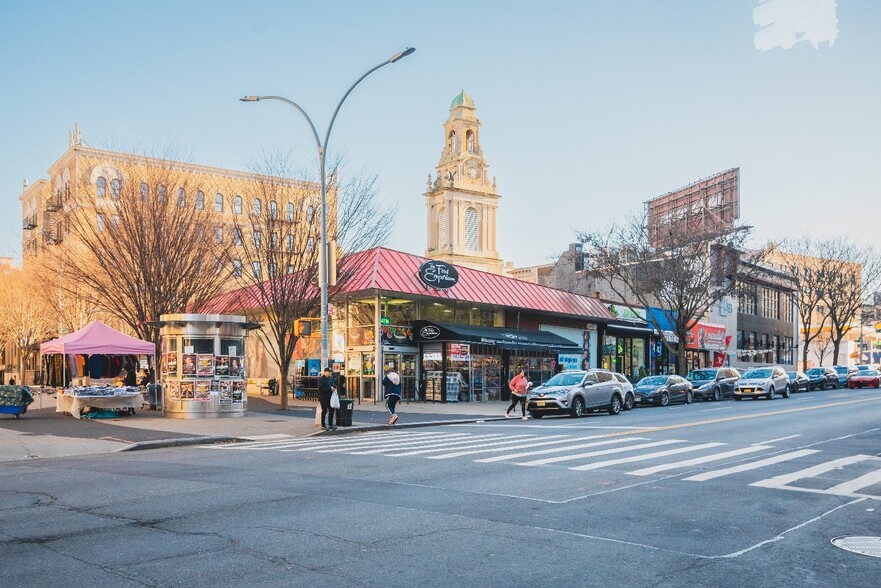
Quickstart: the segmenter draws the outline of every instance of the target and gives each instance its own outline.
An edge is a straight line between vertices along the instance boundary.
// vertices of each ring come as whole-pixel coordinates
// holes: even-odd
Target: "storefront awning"
[[[611,321],[606,326],[606,331],[611,333],[613,335],[617,332],[625,334],[628,336],[650,336],[654,334],[655,330],[649,327],[646,322],[628,321]]]
[[[414,322],[413,327],[416,341],[423,342],[458,341],[497,346],[502,349],[515,350],[538,350],[557,351],[565,353],[580,352],[581,346],[556,334],[546,331],[515,329],[441,323],[419,320]]]

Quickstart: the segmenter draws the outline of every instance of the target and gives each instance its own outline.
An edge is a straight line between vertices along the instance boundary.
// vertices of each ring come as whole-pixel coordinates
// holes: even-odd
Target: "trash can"
[[[161,384],[148,384],[148,403],[151,410],[162,410],[162,400],[163,402],[162,388]]]
[[[354,400],[349,398],[340,398],[340,408],[336,410],[336,422],[337,426],[352,426]]]

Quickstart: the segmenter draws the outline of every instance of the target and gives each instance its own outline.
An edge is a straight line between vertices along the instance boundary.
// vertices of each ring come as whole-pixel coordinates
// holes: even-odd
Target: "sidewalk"
[[[78,419],[55,412],[55,399],[53,395],[38,395],[26,414],[17,420],[7,415],[0,415],[0,462],[40,457],[58,457],[164,447],[189,444],[202,444],[287,436],[303,437],[315,434],[334,435],[388,427],[388,414],[384,403],[354,403],[353,427],[340,427],[335,431],[323,431],[315,423],[316,403],[290,400],[288,410],[279,410],[280,396],[249,396],[248,411],[244,417],[199,419],[168,419],[158,412],[145,409],[137,411],[135,415],[108,419]],[[472,403],[450,403],[400,402],[397,408],[400,419],[394,428],[403,428],[461,422],[502,419],[507,402]]]

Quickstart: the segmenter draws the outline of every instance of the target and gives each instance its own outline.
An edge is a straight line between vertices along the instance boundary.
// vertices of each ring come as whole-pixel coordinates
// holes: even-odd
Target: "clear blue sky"
[[[542,263],[568,246],[575,229],[601,228],[648,199],[724,169],[742,167],[741,212],[763,238],[779,238],[812,230],[822,235],[848,234],[878,246],[881,180],[881,4],[875,0],[838,0],[838,36],[833,46],[799,43],[787,49],[756,50],[752,0],[631,0],[522,2],[250,1],[57,2],[4,0],[0,5],[0,255],[20,256],[22,179],[39,179],[67,147],[68,131],[79,122],[85,142],[96,147],[154,148],[176,144],[195,163],[246,170],[262,151],[291,150],[304,167],[314,165],[314,149],[308,129],[296,112],[280,103],[243,104],[236,99],[245,94],[279,94],[299,102],[323,131],[341,94],[364,71],[408,45],[418,52],[373,74],[347,99],[330,140],[330,152],[344,151],[351,171],[366,169],[379,174],[383,196],[401,207],[388,245],[421,255],[425,248],[424,191],[428,172],[434,172],[443,144],[443,125],[452,98],[463,88],[474,98],[482,124],[482,146],[501,193],[498,245],[502,257],[520,266]]]

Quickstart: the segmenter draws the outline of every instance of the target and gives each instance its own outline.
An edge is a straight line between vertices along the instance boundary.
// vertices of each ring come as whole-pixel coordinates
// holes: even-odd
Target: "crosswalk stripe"
[[[645,438],[637,437],[629,437],[579,444],[568,446],[518,453],[474,460],[477,463],[490,463],[515,459],[539,455],[543,455],[591,447],[608,445],[636,441],[646,440]]]
[[[277,449],[283,447],[290,447],[306,445],[313,445],[329,443],[339,443],[345,441],[341,439],[336,439],[322,436],[320,437],[296,438],[291,438],[287,440],[267,441],[261,441],[249,443],[241,443],[229,446],[230,448],[239,449]],[[382,437],[389,436],[399,436],[406,435],[406,432],[401,431],[392,433],[384,433]],[[371,435],[371,440],[379,437]],[[433,435],[439,435],[443,433],[430,433]],[[367,436],[365,435],[359,435],[359,439]]]
[[[833,460],[794,472],[762,480],[751,484],[753,486],[769,488],[777,488],[798,480],[803,478],[814,477],[826,472],[872,458],[870,455],[855,455]]]
[[[863,488],[876,484],[881,483],[881,470],[875,470],[875,471],[865,474],[847,482],[842,483],[827,489],[827,492],[839,494],[849,494],[854,493]]]
[[[330,447],[355,444],[366,445],[375,444],[379,442],[387,442],[402,438],[403,437],[388,437],[364,439],[360,437],[356,438],[342,437],[344,438],[314,440],[298,443],[290,444],[286,450],[295,451],[301,448],[315,448]],[[405,438],[410,439],[418,438],[420,439],[435,438],[445,438],[450,433],[427,433]]]
[[[515,436],[506,436],[503,440],[490,443],[481,443],[479,446],[483,448],[490,448],[492,449],[478,450],[459,451],[452,453],[446,453],[440,456],[427,456],[428,459],[443,459],[471,453],[474,451],[503,451],[511,448],[522,447],[523,441],[536,439],[537,435],[517,435]],[[394,454],[395,457],[400,457],[447,451],[454,448],[447,446],[403,452],[405,453]],[[556,439],[560,437],[565,437],[569,440],[568,436],[560,435],[553,435],[555,436],[542,437],[542,439]]]
[[[635,450],[684,442],[681,440],[666,440],[627,446],[572,455],[568,455],[536,460],[525,462],[516,462],[516,465],[531,467],[544,465],[566,461],[570,461],[592,457]]]
[[[463,434],[452,434],[441,437],[428,437],[417,439],[401,439],[374,441],[360,441],[352,439],[348,441],[331,445],[315,447],[316,446],[307,446],[296,449],[296,451],[316,451],[331,452],[340,451],[344,452],[351,449],[368,448],[376,448],[383,445],[390,447],[422,444],[428,442],[451,441],[463,439],[473,436],[464,432]]]
[[[683,480],[692,481],[704,481],[737,473],[761,468],[770,465],[799,458],[819,452],[819,450],[804,449],[788,453],[782,454],[765,459],[718,470],[711,471],[685,478]]]
[[[663,464],[629,472],[630,475],[642,476],[646,476],[673,469],[678,469],[724,459],[758,451],[762,451],[773,448],[769,446],[756,445],[748,447],[702,457],[667,464]]]
[[[498,434],[496,435],[472,436],[450,440],[445,439],[439,442],[435,440],[425,441],[419,443],[399,444],[391,444],[384,447],[348,452],[355,455],[366,455],[391,452],[396,452],[402,449],[424,450],[428,448],[438,449],[440,444],[446,447],[452,447],[464,445],[470,445],[485,441],[494,441],[505,438],[508,435]],[[337,452],[342,452],[346,450],[334,450],[332,451]]]
[[[586,471],[608,467],[615,465],[658,458],[666,456],[712,448],[724,445],[726,443],[713,442],[697,445],[651,453],[617,459],[603,461],[567,468],[573,471]]]
[[[469,455],[485,453],[494,453],[502,451],[515,450],[532,447],[555,445],[563,443],[572,443],[572,438],[566,435],[543,436],[540,441],[525,443],[519,442],[512,445],[510,444],[492,447],[488,446],[483,446],[479,449],[464,451],[459,451],[436,456],[428,456],[427,459],[447,459]]]

